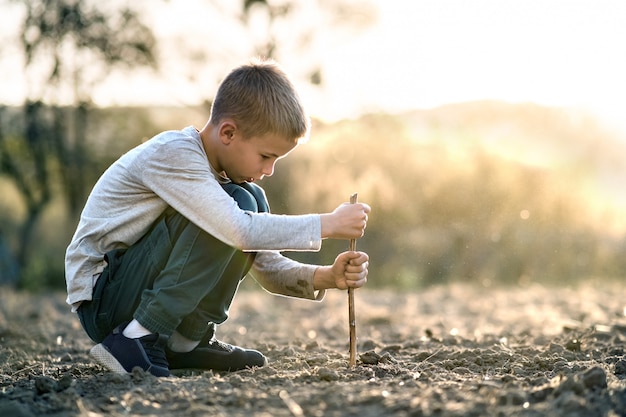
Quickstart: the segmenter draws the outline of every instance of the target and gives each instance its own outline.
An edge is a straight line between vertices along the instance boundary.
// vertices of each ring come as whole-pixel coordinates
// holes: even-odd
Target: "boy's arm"
[[[133,161],[136,166],[128,167],[130,171],[140,176],[140,181],[150,193],[154,193],[168,205],[208,233],[229,245],[245,251],[276,250],[316,251],[320,249],[322,236],[320,216],[316,214],[287,216],[280,216],[268,214],[256,214],[240,210],[236,202],[224,191],[207,164],[206,156],[189,141],[173,141],[166,146],[155,146],[147,150],[144,156]]]
[[[263,287],[271,293],[300,298],[313,299],[319,301],[323,299],[326,289],[334,289],[345,290],[349,288],[361,288],[367,281],[369,258],[365,252],[347,251],[338,255],[332,265],[317,265],[303,264],[283,256],[277,252],[258,252],[253,267],[253,276]]]
[[[301,263],[286,257],[275,251],[263,251],[257,253],[251,272],[254,279],[266,290],[271,293],[291,297],[320,301],[324,298],[325,293],[324,289],[317,291],[314,285],[314,278],[316,271],[321,266]]]
[[[343,239],[362,237],[370,208],[365,204],[342,204],[331,213],[298,215],[274,215],[266,213],[258,214],[242,211],[231,197],[224,191],[207,164],[205,155],[186,141],[171,142],[166,146],[150,148],[142,158],[137,157],[131,171],[140,173],[141,181],[150,191],[155,193],[170,206],[211,235],[232,246],[245,251],[276,250],[314,251],[320,250],[322,239],[328,238]]]
[[[369,257],[366,253],[355,251],[346,251],[338,255],[332,265],[321,266],[315,270],[313,281],[314,289],[321,290],[335,288],[341,290],[345,290],[349,288],[360,288],[367,282]]]
[[[365,227],[368,219],[368,214],[371,209],[368,204],[358,203],[354,204],[342,203],[331,213],[320,214],[321,230],[321,238],[327,238],[342,239],[346,240],[355,238],[359,238],[363,236]]]

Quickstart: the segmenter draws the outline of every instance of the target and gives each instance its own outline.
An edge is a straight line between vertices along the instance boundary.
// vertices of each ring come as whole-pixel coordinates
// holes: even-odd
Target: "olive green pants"
[[[129,248],[110,251],[105,256],[107,265],[95,284],[92,300],[83,302],[78,310],[80,321],[88,336],[97,343],[101,342],[115,327],[134,318],[148,330],[168,336],[175,331],[192,340],[200,340],[217,324],[223,323],[227,319],[230,306],[239,284],[247,273],[254,259],[254,253],[244,253],[224,243],[205,232],[173,209],[168,209],[157,220],[147,234]],[[242,209],[257,212],[270,211],[264,195],[258,185],[245,183],[241,185],[227,184],[223,187],[237,202]]]

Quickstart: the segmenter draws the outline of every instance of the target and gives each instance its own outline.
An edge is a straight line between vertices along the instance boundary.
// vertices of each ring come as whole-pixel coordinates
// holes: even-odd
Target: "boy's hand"
[[[355,251],[349,251],[339,254],[332,265],[318,268],[315,273],[314,278],[314,288],[317,290],[335,288],[342,290],[350,288],[359,288],[365,285],[368,273],[369,257],[366,253]]]
[[[368,214],[371,210],[369,205],[362,203],[358,203],[352,204],[348,203],[344,203],[339,206],[331,213],[321,214],[321,238],[348,239],[355,239],[363,236],[368,218]]]

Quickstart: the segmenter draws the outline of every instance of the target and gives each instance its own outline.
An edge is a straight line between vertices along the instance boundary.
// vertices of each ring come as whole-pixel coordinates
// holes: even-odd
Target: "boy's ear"
[[[226,144],[231,142],[234,138],[234,137],[237,132],[237,127],[234,121],[230,120],[225,120],[219,124],[219,136],[221,141]]]

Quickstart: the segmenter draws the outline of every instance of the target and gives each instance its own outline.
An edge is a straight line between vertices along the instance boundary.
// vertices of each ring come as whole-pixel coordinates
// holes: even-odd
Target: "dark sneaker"
[[[125,337],[122,333],[124,327],[119,326],[100,343],[91,349],[90,355],[105,367],[116,373],[123,374],[131,372],[134,367],[138,367],[158,377],[170,375],[164,349],[166,343],[158,334],[154,334],[135,339]]]
[[[214,338],[208,341],[208,344],[201,344],[190,352],[182,353],[174,352],[166,347],[166,355],[170,369],[210,369],[218,371],[235,371],[247,368],[257,367],[261,367],[268,364],[266,357],[258,351],[250,349],[246,349],[221,342]]]

